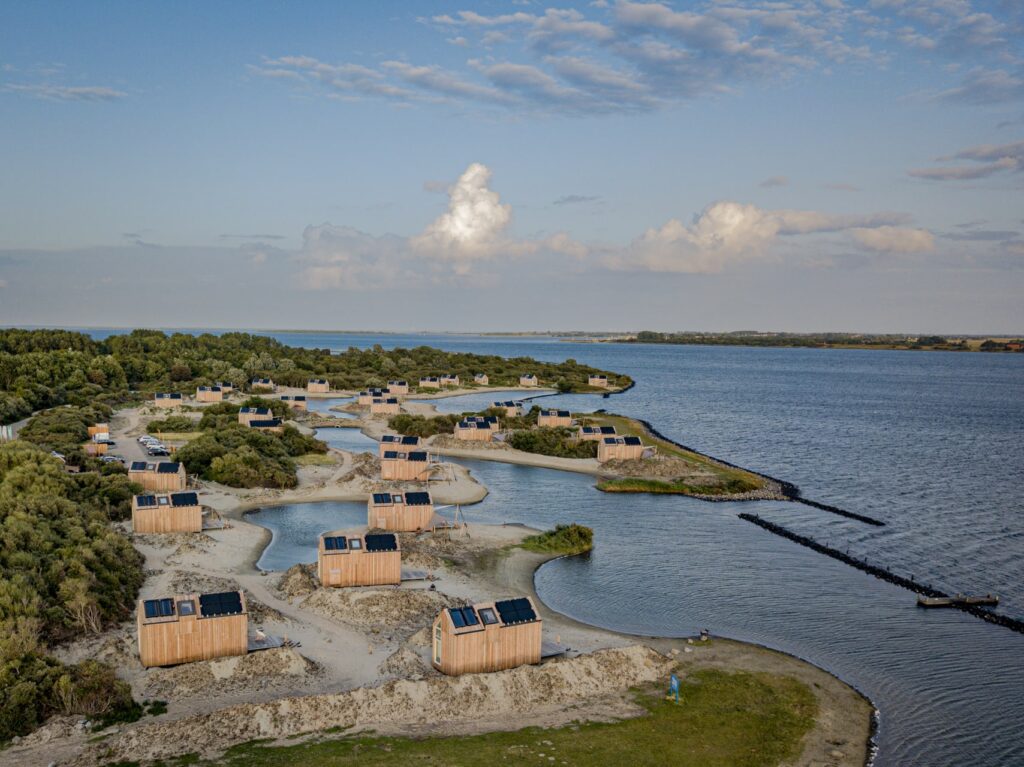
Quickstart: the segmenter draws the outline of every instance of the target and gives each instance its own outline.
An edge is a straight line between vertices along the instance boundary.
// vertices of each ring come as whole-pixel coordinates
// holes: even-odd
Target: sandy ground
[[[302,468],[299,487],[289,491],[239,490],[201,482],[202,502],[226,522],[226,528],[195,535],[134,536],[134,543],[145,558],[146,579],[141,598],[212,589],[244,588],[250,607],[250,626],[289,640],[295,646],[167,669],[143,669],[138,661],[133,622],[58,649],[57,655],[69,663],[91,657],[113,663],[138,698],[168,700],[168,713],[95,735],[78,718],[58,718],[0,755],[0,765],[94,765],[123,760],[159,759],[195,750],[212,757],[231,745],[257,738],[283,739],[318,730],[355,727],[396,734],[459,733],[562,724],[581,719],[604,720],[639,714],[628,689],[666,678],[671,669],[724,668],[784,673],[805,681],[818,699],[820,714],[797,765],[854,767],[865,762],[871,706],[861,696],[830,674],[791,656],[720,638],[707,643],[632,637],[587,626],[550,611],[537,598],[546,640],[570,648],[564,658],[504,672],[451,678],[438,674],[429,663],[429,625],[442,607],[534,593],[533,572],[550,557],[510,547],[534,531],[515,525],[476,525],[447,533],[402,536],[403,566],[427,571],[431,579],[382,588],[322,589],[310,568],[298,566],[283,574],[260,573],[254,565],[271,537],[267,530],[245,520],[244,511],[263,506],[320,500],[365,500],[379,476],[375,455],[332,451],[336,464]],[[431,485],[438,503],[471,503],[487,492],[462,468],[448,482]],[[147,420],[164,414],[137,409],[119,412],[111,422],[112,435],[125,457]],[[387,429],[383,418],[361,420],[363,431],[377,437]]]

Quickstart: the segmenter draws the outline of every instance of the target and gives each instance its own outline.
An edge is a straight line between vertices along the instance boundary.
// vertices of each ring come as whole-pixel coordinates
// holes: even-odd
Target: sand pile
[[[143,689],[146,697],[176,701],[191,697],[215,694],[219,696],[281,688],[295,690],[299,681],[318,672],[315,665],[290,648],[277,648],[239,656],[190,663],[170,668],[151,669],[147,674]]]
[[[341,483],[359,480],[375,480],[379,478],[380,474],[380,460],[375,454],[365,452],[353,455],[352,468],[338,480]]]
[[[394,732],[404,728],[441,732],[471,717],[480,729],[494,729],[512,717],[531,716],[539,719],[546,715],[549,723],[562,723],[581,717],[580,702],[617,699],[624,715],[637,709],[624,698],[629,688],[666,678],[673,662],[649,648],[637,645],[502,672],[455,677],[433,676],[420,681],[396,680],[374,688],[362,688],[342,693],[306,696],[239,705],[166,723],[155,723],[119,733],[89,748],[74,764],[87,765],[124,760],[154,760],[197,751],[203,756],[215,755],[233,744],[267,738],[284,738],[306,732],[338,728],[387,728]]]
[[[302,606],[328,618],[376,634],[409,634],[431,623],[442,608],[452,606],[460,606],[464,603],[435,591],[423,589],[409,590],[391,587],[344,589],[319,589],[303,602]]]
[[[296,564],[283,573],[277,583],[277,590],[279,594],[290,602],[295,598],[299,598],[307,596],[315,591],[319,585],[316,576],[316,566],[311,564]]]
[[[386,659],[379,667],[379,673],[384,677],[417,680],[437,673],[430,664],[427,658],[419,654],[407,646],[398,650]]]

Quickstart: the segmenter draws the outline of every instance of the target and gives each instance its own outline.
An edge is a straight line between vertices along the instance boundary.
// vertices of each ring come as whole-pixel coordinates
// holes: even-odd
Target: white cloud
[[[982,178],[1006,171],[1012,172],[1024,170],[1024,140],[1002,145],[982,145],[962,150],[951,156],[937,158],[940,162],[959,161],[967,161],[957,165],[908,170],[909,176],[930,180],[970,180]]]
[[[104,86],[67,86],[42,83],[38,84],[23,84],[7,83],[0,86],[0,90],[21,94],[45,100],[60,101],[112,101],[127,97],[127,93],[116,89]]]
[[[930,252],[935,249],[934,237],[931,232],[923,229],[888,226],[882,226],[874,228],[853,228],[850,233],[859,244],[867,249],[880,252],[901,253],[915,253]]]

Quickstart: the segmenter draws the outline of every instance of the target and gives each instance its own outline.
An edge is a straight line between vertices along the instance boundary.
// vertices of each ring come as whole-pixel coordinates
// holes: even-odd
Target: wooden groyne
[[[739,518],[752,523],[772,533],[823,554],[869,574],[879,579],[926,597],[950,600],[949,607],[963,611],[990,623],[996,624],[1024,634],[1024,621],[986,610],[983,606],[955,600],[949,594],[896,574],[886,568],[874,565],[790,530],[753,514],[739,513]]]

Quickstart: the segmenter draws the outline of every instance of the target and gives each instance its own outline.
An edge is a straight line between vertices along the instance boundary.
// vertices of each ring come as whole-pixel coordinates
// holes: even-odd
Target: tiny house
[[[371,415],[396,415],[400,413],[399,399],[392,397],[376,397],[371,401],[370,408]]]
[[[601,438],[598,444],[597,461],[602,462],[616,459],[623,460],[639,459],[644,456],[645,447],[638,436],[610,436]]]
[[[403,380],[392,380],[387,382],[387,387],[390,393],[396,395],[407,395],[409,392],[409,385],[407,381]]]
[[[572,424],[572,419],[571,412],[566,410],[545,410],[538,414],[537,425],[540,427],[570,427]]]
[[[172,408],[180,406],[184,400],[181,393],[175,393],[159,392],[154,395],[154,406],[161,408]]]
[[[489,442],[499,430],[499,424],[497,419],[493,417],[470,417],[459,422],[454,429],[454,437],[459,440]]]
[[[181,595],[169,598],[140,600],[137,609],[137,632],[140,659],[144,667],[165,666],[229,656],[245,655],[248,651],[248,616],[245,596],[240,590],[218,593]]]
[[[596,441],[603,440],[605,437],[616,436],[616,429],[612,426],[580,426],[578,433],[578,439],[585,441]]]
[[[474,375],[474,384],[482,386],[486,386],[489,385],[489,375],[482,373],[478,373]]]
[[[222,402],[224,398],[224,393],[222,388],[218,386],[201,386],[196,389],[195,399],[199,402]]]
[[[523,597],[458,608],[445,608],[433,622],[431,659],[434,668],[448,675],[498,671],[528,664],[540,664],[542,648],[542,622],[530,597]]]
[[[307,399],[305,395],[281,395],[280,399],[288,404],[293,410],[300,411],[307,411]]]
[[[332,534],[320,535],[318,547],[318,576],[322,586],[328,587],[374,586],[379,585],[398,585],[401,581],[401,553],[398,539],[393,533],[369,534],[359,536],[348,536]]]
[[[132,526],[135,533],[146,534],[153,533],[202,532],[202,509],[196,492],[175,492],[167,494],[155,494],[135,495],[132,500]]]
[[[496,401],[491,404],[491,408],[505,410],[505,417],[519,417],[523,415],[523,407],[521,402],[513,401]]]
[[[273,417],[272,411],[268,408],[250,407],[242,407],[238,412],[238,423],[242,425],[247,425],[254,420],[265,420]]]
[[[592,374],[588,376],[588,385],[593,387],[604,388],[608,388],[608,379],[606,375],[598,375]]]
[[[381,458],[381,479],[386,480],[409,481],[429,481],[433,468],[426,451],[404,451],[386,450]]]
[[[519,385],[525,387],[534,387],[538,386],[539,382],[536,375],[532,374],[522,374],[519,379]]]
[[[101,441],[99,442],[88,442],[83,445],[83,450],[86,455],[94,457],[105,455],[108,449],[106,442]]]
[[[423,377],[419,379],[419,387],[422,388],[437,389],[441,388],[441,383],[439,378],[435,376]]]
[[[447,374],[440,377],[440,384],[443,386],[451,386],[458,387],[460,384],[460,379],[458,375],[452,374]]]
[[[369,388],[359,392],[357,396],[357,404],[361,406],[368,406],[372,404],[374,399],[381,398],[390,395],[390,390],[387,388]]]
[[[230,394],[235,391],[235,387],[233,383],[229,382],[221,381],[214,382],[214,386],[219,387],[225,395]]]
[[[281,418],[262,418],[260,419],[252,419],[248,421],[248,427],[252,429],[264,432],[276,434],[282,434],[284,431],[284,426]]]
[[[129,465],[128,474],[129,481],[141,485],[145,490],[157,492],[168,492],[184,490],[187,484],[187,478],[184,465],[179,463],[170,461],[158,462],[134,461]]]
[[[417,450],[421,444],[421,438],[417,436],[393,435],[382,435],[379,445],[379,456],[382,457],[386,451],[397,451],[408,452]]]
[[[254,391],[259,390],[270,391],[274,391],[276,387],[272,379],[268,378],[254,378],[250,383],[250,388]]]
[[[330,385],[328,379],[310,379],[307,383],[306,389],[308,393],[330,393]]]
[[[98,435],[109,435],[109,425],[105,423],[99,423],[88,427],[87,433],[90,438],[94,438]]]
[[[434,506],[430,493],[422,491],[398,493],[381,492],[373,493],[368,501],[367,527],[398,532],[418,532],[431,526],[434,515]]]

